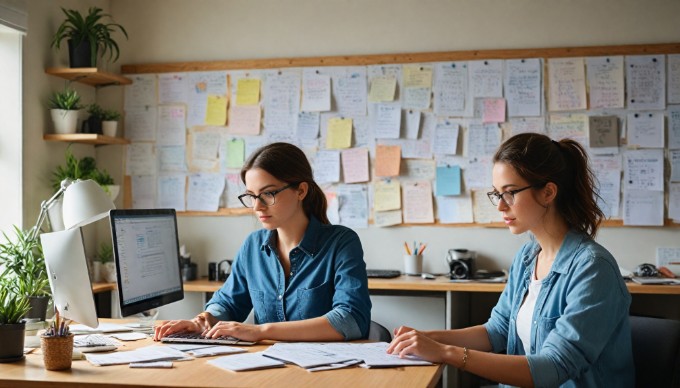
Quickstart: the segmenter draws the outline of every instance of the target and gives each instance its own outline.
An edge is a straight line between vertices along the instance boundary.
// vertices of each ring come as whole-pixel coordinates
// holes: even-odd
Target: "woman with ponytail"
[[[399,327],[387,352],[402,355],[414,354],[433,362],[443,362],[497,382],[514,386],[569,387],[632,387],[635,380],[628,315],[631,298],[614,258],[606,249],[593,240],[604,214],[598,207],[594,176],[588,165],[587,153],[579,143],[568,139],[555,141],[542,134],[527,133],[513,136],[502,144],[493,157],[493,190],[486,195],[501,214],[512,234],[530,233],[531,238],[516,255],[510,270],[507,285],[486,324],[457,330],[420,332],[408,327]]]
[[[199,332],[208,337],[231,336],[248,341],[273,340],[298,341],[334,341],[366,338],[369,330],[371,302],[369,297],[365,265],[361,243],[357,234],[347,227],[330,224],[326,214],[327,204],[325,195],[314,180],[311,167],[304,153],[296,146],[286,143],[272,143],[257,150],[251,155],[241,170],[241,177],[247,191],[238,197],[245,207],[252,208],[264,228],[250,234],[241,247],[233,263],[231,274],[207,304],[205,310],[192,320],[170,321],[156,328],[154,339],[159,340],[164,336],[179,332]],[[254,313],[255,325],[243,323],[252,309]]]

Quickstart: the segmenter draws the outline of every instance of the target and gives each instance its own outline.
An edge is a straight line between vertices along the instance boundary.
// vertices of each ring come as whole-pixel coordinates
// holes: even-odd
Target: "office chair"
[[[630,321],[632,337],[632,344],[636,378],[636,387],[680,387],[680,321],[656,318],[636,316],[630,316]]]
[[[369,330],[368,339],[374,341],[391,342],[392,338],[391,333],[383,326],[375,321],[371,321]]]

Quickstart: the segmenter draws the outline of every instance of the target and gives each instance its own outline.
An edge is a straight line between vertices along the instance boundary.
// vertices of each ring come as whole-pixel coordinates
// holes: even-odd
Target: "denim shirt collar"
[[[320,221],[315,216],[311,215],[309,218],[309,222],[302,240],[298,246],[298,248],[310,257],[314,257],[318,250],[318,238],[322,225]],[[265,251],[267,255],[270,255],[272,251],[275,251],[277,230],[272,230],[268,232],[267,237],[261,247],[261,250]]]
[[[572,229],[567,232],[560,248],[551,267],[550,272],[553,272],[563,274],[567,273],[572,263],[574,257],[578,251],[577,249],[582,243],[587,236]],[[541,248],[535,240],[533,246],[525,251],[522,261],[525,267],[530,274],[533,268],[534,261]],[[566,256],[565,252],[569,252],[570,254]]]

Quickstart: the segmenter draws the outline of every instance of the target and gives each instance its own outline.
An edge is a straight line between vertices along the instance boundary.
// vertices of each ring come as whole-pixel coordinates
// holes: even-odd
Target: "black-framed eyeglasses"
[[[534,187],[534,185],[531,185],[515,190],[506,191],[502,193],[498,193],[497,191],[487,192],[487,195],[489,199],[494,206],[498,206],[499,205],[501,198],[508,206],[512,206],[514,203],[514,196],[518,193],[528,189]]]
[[[291,183],[277,190],[263,192],[258,195],[248,194],[249,193],[239,195],[238,198],[244,207],[251,208],[255,207],[256,200],[260,200],[260,202],[266,206],[273,206],[276,202],[276,194],[294,186],[295,184]]]

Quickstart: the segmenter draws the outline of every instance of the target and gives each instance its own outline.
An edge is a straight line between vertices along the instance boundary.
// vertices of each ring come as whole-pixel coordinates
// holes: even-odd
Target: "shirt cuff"
[[[218,304],[213,303],[211,304],[206,305],[205,311],[209,313],[219,320],[220,321],[231,321],[230,317],[228,313],[223,307]]]
[[[351,340],[362,339],[361,331],[355,319],[350,313],[334,309],[327,313],[325,316],[334,329],[343,335],[344,339],[348,341]]]
[[[554,364],[550,358],[540,355],[528,355],[527,358],[530,370],[535,387],[549,387],[558,385],[559,377],[558,372]]]

